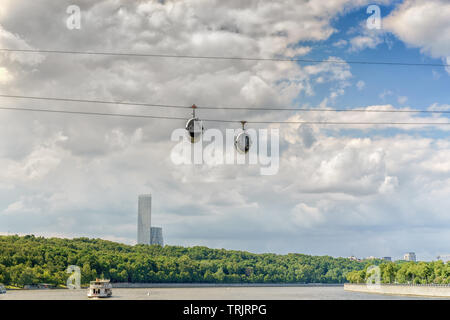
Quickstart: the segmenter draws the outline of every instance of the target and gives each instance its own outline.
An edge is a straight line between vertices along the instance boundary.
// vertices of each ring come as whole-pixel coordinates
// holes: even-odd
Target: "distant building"
[[[163,236],[162,232],[162,228],[158,227],[151,227],[151,212],[152,198],[150,194],[146,194],[138,196],[138,214],[137,237],[137,243],[150,245],[151,244],[156,244],[164,246]]]
[[[392,258],[390,257],[382,257],[382,260],[387,261],[392,261]]]
[[[446,262],[450,261],[450,254],[444,254],[446,255],[441,255],[437,257],[437,260],[440,260],[444,262],[444,263],[448,263]]]
[[[138,199],[138,219],[137,242],[139,244],[150,244],[151,220],[151,201],[152,199],[150,194],[145,195],[140,195]]]
[[[163,239],[162,228],[160,227],[151,227],[150,238],[150,244],[155,245],[153,244],[159,245],[163,247],[164,245]]]
[[[373,256],[370,256],[365,259],[367,260],[374,260],[377,258]]]
[[[414,261],[415,263],[416,259],[416,256],[414,252],[409,252],[404,254],[403,260],[410,261]]]
[[[351,260],[354,261],[358,261],[359,259],[355,256],[351,256],[347,258]]]

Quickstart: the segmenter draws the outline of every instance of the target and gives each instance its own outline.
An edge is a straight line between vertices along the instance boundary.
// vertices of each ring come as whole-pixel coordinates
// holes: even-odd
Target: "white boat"
[[[112,296],[112,287],[110,280],[98,279],[94,280],[96,281],[92,281],[91,280],[89,289],[87,297],[91,298],[107,298]]]
[[[6,292],[6,291],[5,287],[1,284],[0,285],[0,294],[5,294]]]

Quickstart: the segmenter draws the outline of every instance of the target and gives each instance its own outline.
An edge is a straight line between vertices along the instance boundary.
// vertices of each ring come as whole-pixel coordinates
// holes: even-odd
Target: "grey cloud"
[[[0,187],[0,231],[53,235],[102,237],[133,243],[135,238],[136,196],[140,193],[152,192],[154,201],[154,223],[163,226],[166,240],[170,244],[203,245],[256,251],[297,252],[340,255],[358,254],[373,248],[374,254],[383,255],[383,247],[393,256],[403,248],[408,239],[425,254],[433,255],[438,249],[432,247],[432,234],[422,246],[414,233],[396,233],[392,226],[418,228],[425,221],[429,227],[448,224],[445,192],[450,186],[450,169],[446,161],[450,146],[441,140],[433,141],[409,136],[407,129],[400,136],[357,139],[342,135],[339,128],[331,128],[326,133],[317,126],[286,126],[281,129],[282,154],[279,175],[261,177],[257,167],[231,166],[208,167],[176,166],[170,161],[170,153],[175,143],[170,141],[170,133],[185,124],[180,122],[98,117],[50,115],[1,111],[0,118]],[[72,31],[65,28],[65,10],[70,1],[7,1],[2,8],[0,44],[49,49],[121,51],[262,57],[276,55],[292,55],[292,46],[303,40],[326,40],[334,31],[330,23],[334,16],[368,1],[290,1],[279,3],[248,1],[168,1],[164,2],[148,1],[77,1],[83,11],[82,30]],[[3,85],[2,92],[46,96],[134,101],[189,105],[193,103],[211,106],[289,106],[300,95],[314,95],[318,77],[330,83],[337,93],[345,89],[352,74],[348,65],[303,67],[288,63],[209,61],[173,59],[146,59],[53,55],[47,54],[30,64],[26,54],[11,56],[2,54],[0,65],[9,71],[11,79]],[[9,106],[65,107],[79,110],[179,116],[188,117],[191,111],[129,107],[49,103],[7,100]],[[283,116],[273,113],[201,112],[201,117],[259,120],[327,120],[330,115],[299,114]],[[404,114],[400,121],[443,121],[441,117],[419,118]],[[373,121],[387,120],[382,114],[369,114],[362,120]],[[333,115],[335,121],[354,121],[353,115]],[[207,123],[208,127],[224,129],[230,126]],[[439,200],[445,205],[429,210]],[[369,108],[395,108],[391,106],[372,106]]]

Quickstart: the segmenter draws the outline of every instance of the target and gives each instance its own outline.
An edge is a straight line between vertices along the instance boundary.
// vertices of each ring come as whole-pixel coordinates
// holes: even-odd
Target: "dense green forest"
[[[216,283],[344,283],[349,271],[364,269],[365,263],[326,256],[313,256],[298,254],[277,255],[273,254],[255,254],[246,252],[202,247],[155,246],[143,245],[130,246],[100,239],[79,238],[75,239],[45,238],[31,235],[23,237],[13,236],[0,236],[0,283],[21,287],[28,284],[47,283],[57,285],[65,285],[69,274],[65,272],[69,264],[81,267],[82,285],[98,277],[110,279],[114,282],[134,282],[138,283],[151,282],[179,282],[189,283],[193,282]]]
[[[342,283],[348,281],[354,283],[365,283],[371,274],[368,270],[369,266],[375,264],[380,266],[381,283],[450,284],[450,264],[441,261],[427,262],[383,262],[376,260],[361,262],[327,256],[312,256],[300,254],[279,255],[275,254],[255,254],[247,252],[201,247],[186,248],[177,246],[156,246],[140,245],[132,246],[99,239],[78,238],[74,239],[46,238],[30,235],[25,237],[13,236],[0,236],[0,283],[20,287],[31,284],[46,283],[56,285],[65,285],[69,275],[66,270],[69,265],[79,266],[81,270],[81,282],[85,284],[98,277],[111,279],[112,282],[138,282],[190,283],[194,282],[213,283]]]
[[[412,262],[401,261],[397,262],[386,262],[379,265],[380,270],[379,274],[381,283],[419,284],[450,284],[450,264],[441,261],[425,262]],[[365,283],[369,277],[373,280],[374,271],[368,271],[369,264],[362,270],[355,270],[347,274],[347,280],[352,283]]]

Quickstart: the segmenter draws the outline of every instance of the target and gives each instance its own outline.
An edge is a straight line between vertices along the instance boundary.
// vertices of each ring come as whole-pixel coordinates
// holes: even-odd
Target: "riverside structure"
[[[435,297],[450,298],[450,285],[440,285],[426,284],[422,285],[404,284],[378,284],[378,285],[346,283],[343,290],[348,291],[366,293],[371,293],[389,295],[419,296],[424,297]]]

